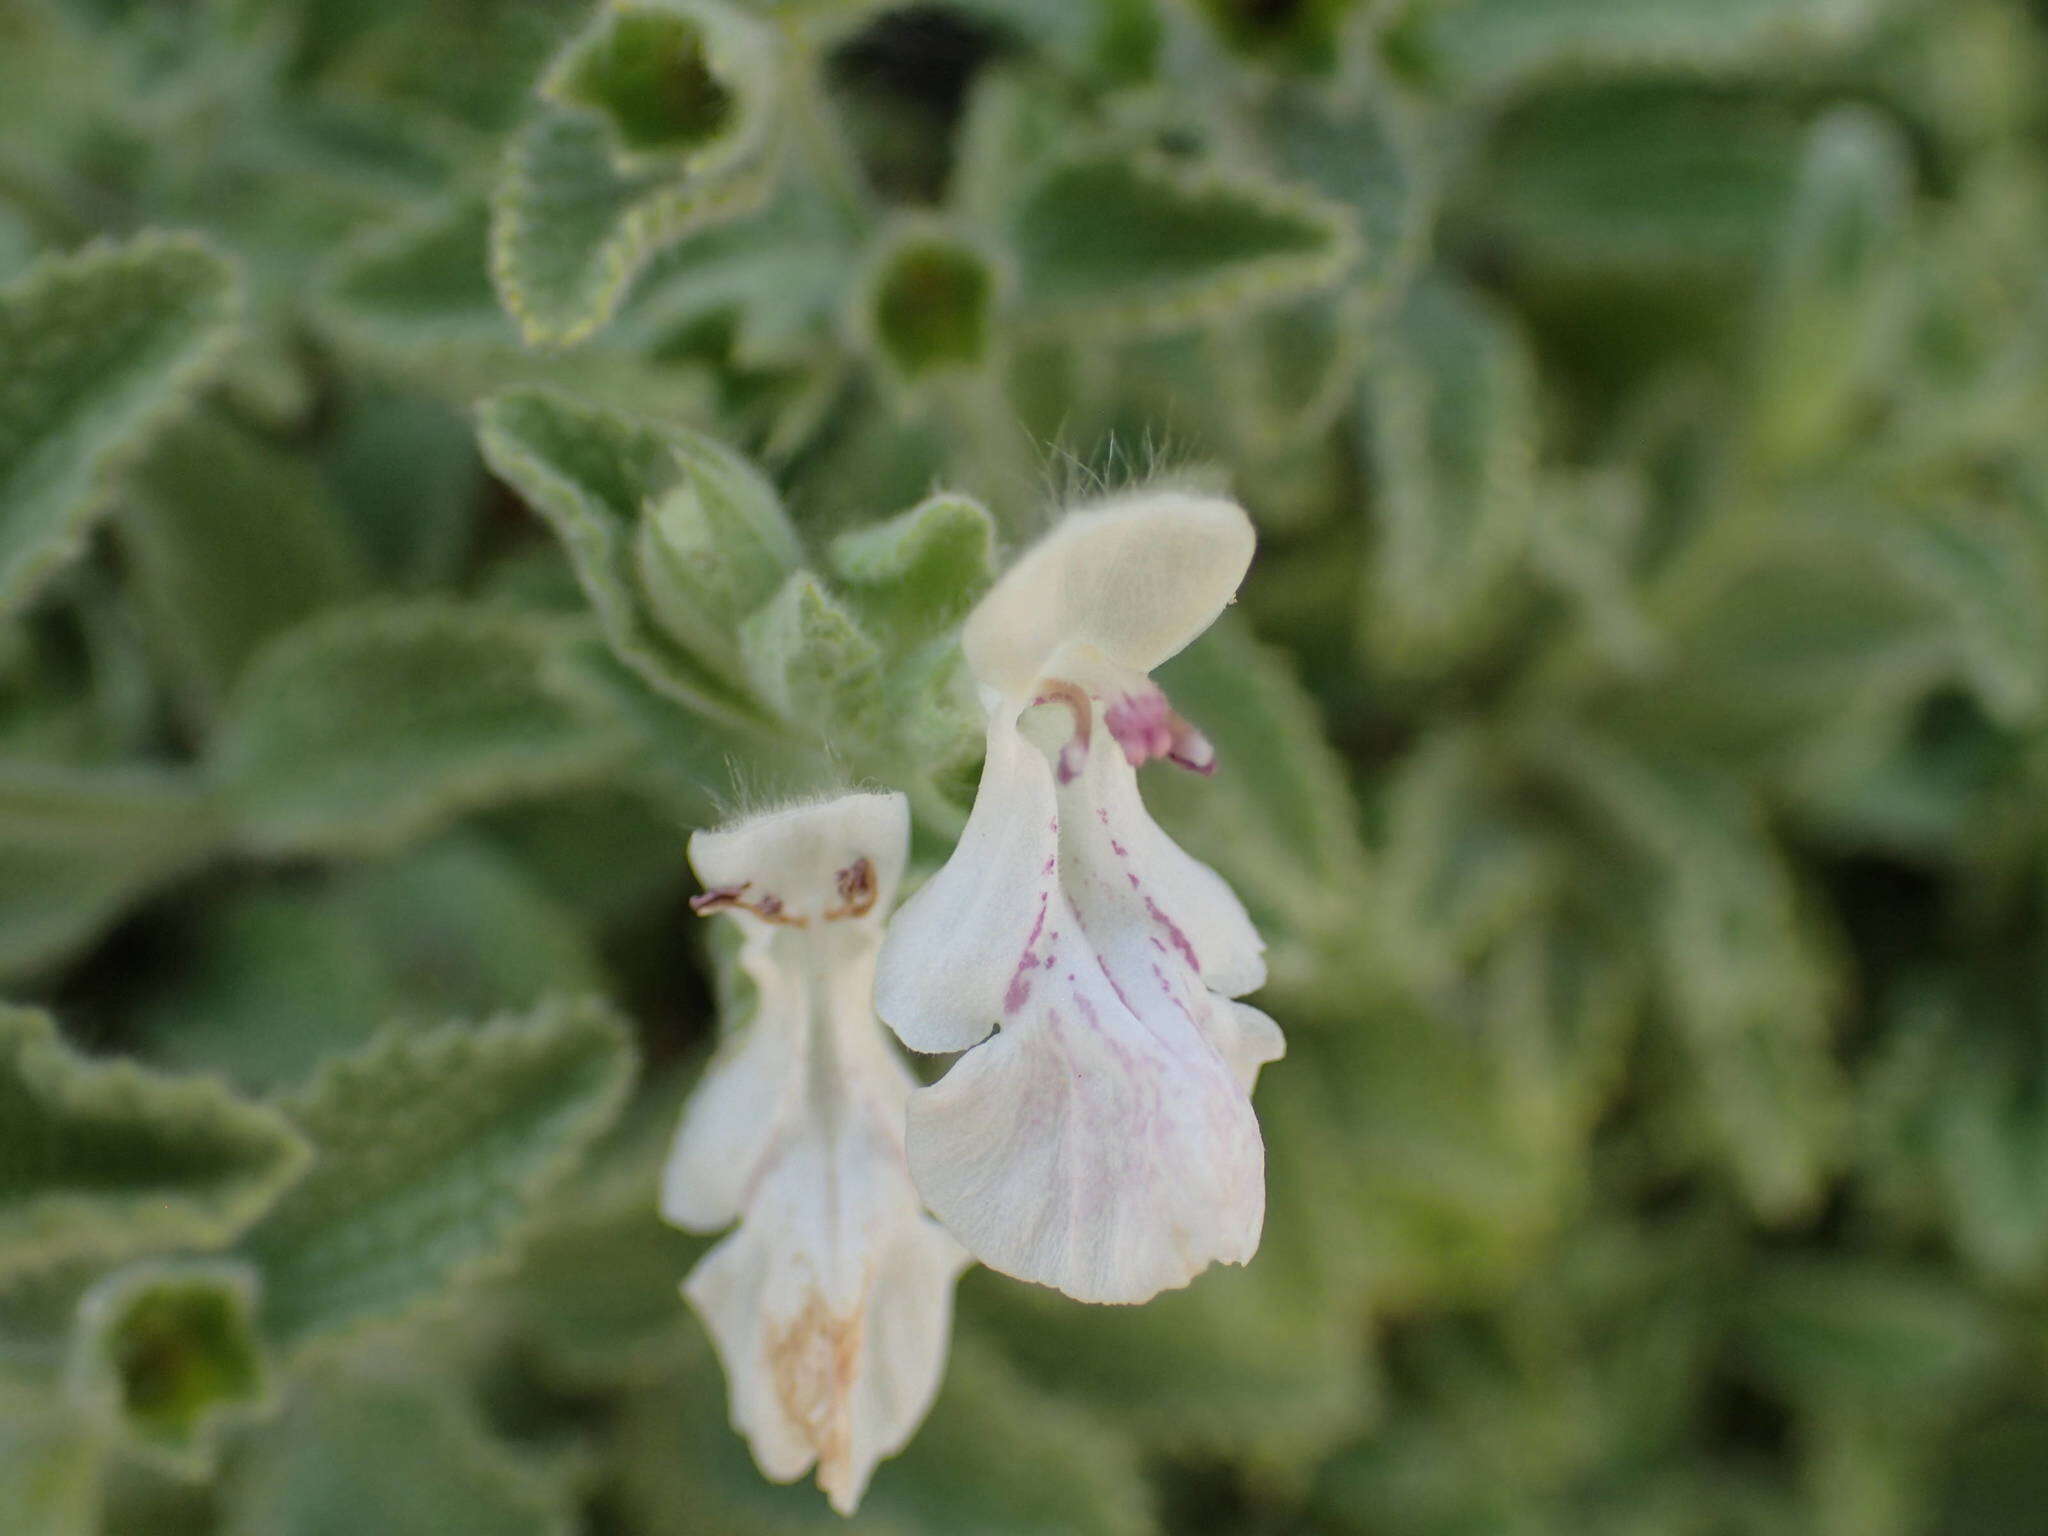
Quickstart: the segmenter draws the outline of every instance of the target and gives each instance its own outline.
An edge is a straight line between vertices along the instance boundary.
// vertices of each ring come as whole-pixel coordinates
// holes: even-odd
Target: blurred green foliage
[[[925,868],[947,852],[973,790],[981,723],[954,644],[959,617],[1058,499],[1164,471],[1230,487],[1262,528],[1240,611],[1162,674],[1224,769],[1146,788],[1174,835],[1226,873],[1261,922],[1290,1053],[1260,1084],[1272,1198],[1260,1256],[1141,1309],[1095,1309],[975,1272],[938,1407],[849,1528],[878,1533],[1327,1533],[1343,1536],[2015,1536],[2048,1533],[2048,34],[2048,8],[2011,0],[605,0],[5,0],[0,6],[0,978],[16,1004],[0,1014],[0,1527],[26,1536],[770,1534],[838,1528],[815,1491],[765,1486],[725,1423],[723,1382],[674,1286],[700,1249],[655,1219],[654,1169],[713,1022],[711,962],[687,921],[683,837],[730,808],[851,781],[905,788]]]

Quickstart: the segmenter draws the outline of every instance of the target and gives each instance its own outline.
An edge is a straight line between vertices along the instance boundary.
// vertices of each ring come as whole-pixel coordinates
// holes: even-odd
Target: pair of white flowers
[[[732,1416],[768,1477],[790,1481],[810,1469],[841,1512],[854,1509],[877,1462],[905,1445],[936,1394],[949,1336],[953,1282],[970,1260],[1091,1302],[1137,1303],[1256,1251],[1264,1214],[1264,1153],[1249,1094],[1259,1067],[1283,1052],[1274,1022],[1235,998],[1264,982],[1263,943],[1225,881],[1176,846],[1145,813],[1134,770],[1156,756],[1207,774],[1214,754],[1147,675],[1207,628],[1232,598],[1252,558],[1253,529],[1234,503],[1153,491],[1074,512],[1005,574],[965,622],[961,643],[988,713],[988,754],[974,808],[950,860],[892,917],[910,831],[903,795],[862,793],[776,812],[691,838],[690,859],[707,888],[696,908],[727,913],[744,934],[738,961],[759,999],[752,1021],[731,1033],[688,1104],[663,1181],[664,1216],[690,1231],[737,1225],[683,1285],[710,1330],[730,1382]],[[963,1054],[936,1085],[919,1087],[876,1015],[913,1051]]]

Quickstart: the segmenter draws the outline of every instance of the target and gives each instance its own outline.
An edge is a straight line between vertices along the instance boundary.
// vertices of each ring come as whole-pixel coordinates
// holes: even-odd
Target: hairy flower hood
[[[663,1178],[662,1213],[685,1230],[710,1231],[740,1223],[694,1270],[683,1289],[712,1335],[728,1377],[732,1414],[766,1476],[788,1482],[816,1464],[818,1481],[842,1514],[854,1510],[878,1461],[902,1448],[926,1413],[938,1386],[948,1343],[953,1285],[967,1257],[924,1213],[906,1165],[902,1128],[914,1080],[876,1019],[872,1002],[875,956],[902,870],[909,830],[902,795],[857,794],[756,817],[729,829],[693,835],[689,856],[707,891],[692,904],[701,912],[722,912],[742,930],[739,966],[754,988],[755,1013],[729,1034],[686,1108]]]
[[[1201,633],[1231,600],[1253,555],[1253,529],[1242,510],[1227,500],[1149,491],[1074,512],[1007,572],[966,622],[962,643],[988,712],[988,752],[973,812],[951,859],[897,914],[880,957],[876,1000],[883,1017],[913,1050],[965,1053],[940,1083],[911,1095],[907,1140],[911,1172],[932,1213],[984,1264],[1092,1302],[1138,1302],[1187,1282],[1212,1262],[1245,1262],[1257,1248],[1264,1213],[1264,1148],[1248,1096],[1259,1065],[1281,1055],[1279,1029],[1259,1011],[1231,1000],[1264,982],[1263,944],[1228,885],[1159,830],[1140,801],[1135,768],[1155,756],[1207,774],[1215,754],[1146,674]]]

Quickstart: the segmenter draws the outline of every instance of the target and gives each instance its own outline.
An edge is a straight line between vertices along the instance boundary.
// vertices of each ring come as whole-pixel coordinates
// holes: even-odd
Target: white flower
[[[739,962],[759,998],[753,1018],[729,1034],[688,1104],[662,1179],[662,1212],[671,1223],[698,1232],[740,1223],[694,1270],[682,1289],[710,1331],[728,1377],[731,1413],[767,1477],[789,1482],[816,1464],[818,1482],[841,1513],[853,1512],[878,1461],[901,1449],[927,1412],[940,1380],[948,1343],[953,1285],[968,1258],[924,1213],[906,1166],[902,1128],[913,1077],[876,1019],[872,1001],[876,951],[905,858],[909,816],[901,794],[856,794],[753,818],[727,830],[693,834],[689,858],[707,889],[694,908],[727,914],[743,931]]]
[[[1213,1261],[1243,1263],[1257,1250],[1264,1212],[1264,1149],[1248,1095],[1259,1066],[1282,1054],[1279,1029],[1259,1011],[1230,1000],[1264,982],[1263,943],[1224,880],[1176,846],[1149,818],[1138,795],[1135,766],[1159,756],[1205,774],[1215,767],[1209,742],[1175,713],[1147,674],[1203,631],[1230,601],[1248,566],[1255,538],[1246,515],[1232,502],[1154,491],[1075,512],[1017,562],[968,618],[962,644],[989,713],[988,751],[976,803],[952,858],[894,918],[878,966],[879,1012],[913,1050],[966,1052],[939,1083],[911,1095],[907,1140],[911,1171],[931,1211],[985,1265],[1092,1302],[1137,1302],[1186,1283]]]

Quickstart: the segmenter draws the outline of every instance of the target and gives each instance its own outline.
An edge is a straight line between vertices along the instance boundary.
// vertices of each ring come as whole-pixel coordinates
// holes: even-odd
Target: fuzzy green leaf
[[[564,107],[594,114],[606,125],[615,162],[626,169],[677,161],[682,168],[701,175],[744,156],[755,145],[770,104],[774,64],[769,33],[741,11],[715,0],[612,0],[560,54],[541,84],[541,95]]]
[[[1755,1372],[1807,1403],[1879,1407],[1888,1415],[1938,1414],[1997,1363],[2002,1346],[1992,1319],[1978,1298],[1936,1275],[1884,1264],[1815,1259],[1772,1264],[1751,1289],[1745,1320],[1745,1352]]]
[[[1908,322],[1910,153],[1899,132],[1871,112],[1844,109],[1825,118],[1812,130],[1758,326],[1759,363],[1750,403],[1759,452],[1769,465],[1804,459],[1827,451],[1849,426],[1863,392],[1884,382],[1904,341]]]
[[[1475,650],[1512,611],[1503,596],[1530,539],[1536,496],[1536,390],[1532,361],[1511,323],[1470,294],[1432,283],[1417,288],[1379,334],[1367,380],[1365,435],[1374,473],[1373,502],[1379,539],[1363,609],[1365,630],[1378,654],[1406,670],[1427,669]]]
[[[592,401],[661,414],[698,415],[707,407],[705,383],[695,372],[655,366],[624,347],[594,342],[540,356],[523,345],[518,327],[500,304],[490,278],[490,211],[481,197],[467,196],[436,204],[365,233],[343,248],[328,266],[315,300],[318,318],[340,349],[379,372],[396,376],[464,411],[481,395],[523,384],[548,384]]]
[[[1789,1220],[1813,1209],[1841,1152],[1845,1121],[1844,1082],[1830,1049],[1836,988],[1833,970],[1804,915],[1789,873],[1756,824],[1756,810],[1739,789],[1693,765],[1628,755],[1590,737],[1559,733],[1539,745],[1536,753],[1646,861],[1656,894],[1651,915],[1664,988],[1679,1029],[1686,1062],[1678,1071],[1701,1123],[1699,1132],[1755,1210],[1767,1220]]]
[[[1870,0],[1721,0],[1707,7],[1680,0],[1548,0],[1538,5],[1519,0],[1454,0],[1432,8],[1417,45],[1437,67],[1460,84],[1496,86],[1546,72],[1575,73],[1678,70],[1701,71],[1770,63],[1789,52],[1815,52],[1849,42],[1880,6]]]
[[[305,1144],[277,1112],[240,1101],[216,1078],[168,1078],[126,1062],[94,1063],[68,1049],[49,1017],[32,1009],[0,1009],[0,1262],[0,1274],[80,1256],[114,1257],[169,1246],[212,1247],[227,1242],[264,1212],[302,1174],[307,1157]]]
[[[74,256],[52,257],[0,292],[0,612],[27,604],[54,571],[81,553],[89,526],[107,503],[110,477],[170,411],[185,401],[212,374],[234,333],[241,304],[235,269],[209,245],[190,237],[150,235],[120,246],[98,245]]]
[[[960,621],[994,579],[995,527],[989,511],[971,497],[942,491],[900,514],[840,536],[829,548],[831,570],[852,589],[853,599],[895,638],[926,638]]]
[[[103,1450],[99,1437],[75,1416],[53,1411],[43,1398],[0,1394],[0,1510],[6,1511],[17,1530],[37,1536],[101,1536],[101,1485]]]
[[[569,1536],[576,1527],[565,1489],[491,1436],[474,1407],[447,1380],[388,1367],[319,1373],[301,1381],[282,1420],[260,1439],[233,1479],[222,1529],[226,1536],[337,1536],[344,1531],[376,1531],[382,1536]]]
[[[970,243],[938,227],[911,226],[888,239],[870,265],[857,299],[856,331],[879,362],[904,384],[913,386],[929,376],[973,371],[991,359],[995,312],[1003,282],[986,254]]]
[[[707,437],[670,428],[673,481],[655,500],[645,504],[634,541],[638,572],[652,617],[676,642],[729,678],[743,673],[737,635],[742,621],[769,600],[802,558],[801,547],[773,486],[745,460]]]
[[[865,746],[886,739],[881,650],[850,611],[808,571],[792,575],[775,597],[741,626],[742,649],[756,689],[786,721],[819,734],[827,743],[846,737]]]
[[[461,1025],[387,1033],[355,1056],[332,1062],[282,1105],[319,1153],[313,1171],[248,1236],[242,1249],[263,1274],[266,1330],[292,1347],[416,1310],[503,1261],[540,1199],[560,1181],[617,1113],[630,1083],[634,1057],[624,1027],[607,1007],[589,1001],[553,1004],[480,1027]]]
[[[612,319],[634,280],[657,254],[691,236],[760,210],[772,190],[776,169],[774,152],[762,149],[726,168],[698,175],[622,170],[614,163],[605,123],[586,114],[544,111],[515,137],[492,205],[491,270],[501,300],[531,344],[567,345],[592,335]]]
[[[202,911],[181,933],[181,962],[172,975],[144,993],[134,1010],[135,1024],[155,1056],[174,1065],[223,1069],[238,1083],[267,1091],[299,1081],[327,1055],[358,1049],[391,1018],[437,1019],[527,1008],[556,991],[599,991],[603,984],[599,959],[576,921],[528,882],[510,858],[475,836],[456,834],[388,863],[345,869],[312,888],[303,880],[243,890]],[[668,856],[672,866],[682,859],[679,841]]]
[[[175,671],[194,713],[203,720],[216,713],[247,659],[270,637],[326,606],[360,595],[366,582],[361,557],[310,475],[293,460],[216,419],[193,418],[164,432],[138,468],[136,489],[116,524],[128,571],[156,642]]]
[[[1484,175],[1469,191],[1476,221],[1539,271],[1598,277],[1624,271],[1632,283],[1693,280],[1760,269],[1775,243],[1797,170],[1799,128],[1784,104],[1766,98],[1658,84],[1584,88],[1543,96],[1504,116],[1496,127]]]
[[[1333,285],[1356,257],[1360,239],[1346,211],[1307,193],[1264,179],[1241,178],[1218,170],[1191,170],[1146,157],[1096,154],[1058,163],[1023,193],[1011,214],[1011,241],[1019,264],[1019,302],[1025,324],[1055,326],[1085,335],[1171,330]]]
[[[565,635],[533,616],[438,602],[335,611],[286,635],[263,652],[238,687],[212,766],[245,839],[265,849],[358,850],[396,846],[465,811],[582,782],[603,772],[623,747],[613,719],[561,660]]]
[[[81,768],[52,763],[0,761],[0,974],[22,975],[65,961],[91,943],[136,900],[199,865],[221,845],[224,828],[213,806],[187,776],[134,768]]]
[[[268,1367],[256,1327],[256,1277],[244,1266],[226,1263],[176,1261],[139,1265],[116,1273],[93,1287],[80,1302],[68,1376],[71,1396],[140,1455],[178,1474],[203,1477],[212,1471],[217,1433],[224,1422],[254,1413],[268,1393]]]
[[[672,526],[663,541],[664,579],[677,582],[665,604],[673,623],[691,615],[690,590],[713,593],[722,613],[732,615],[791,549],[793,541],[759,476],[721,447],[699,436],[538,392],[515,392],[488,399],[479,410],[479,438],[486,460],[550,525],[566,551],[611,646],[623,662],[658,691],[687,706],[730,719],[754,714],[742,691],[676,640],[657,620],[642,584],[642,528],[649,519],[664,515]],[[707,616],[693,628],[710,639],[716,630]]]

